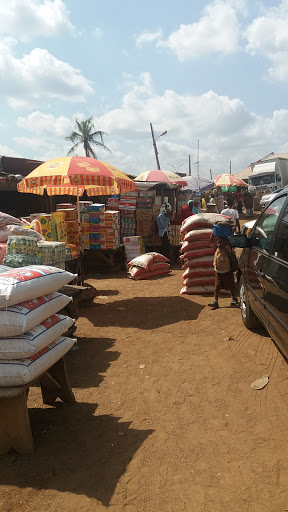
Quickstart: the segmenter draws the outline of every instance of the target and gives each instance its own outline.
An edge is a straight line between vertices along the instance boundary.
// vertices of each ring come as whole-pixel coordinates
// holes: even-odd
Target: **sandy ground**
[[[77,324],[78,350],[68,353],[67,360],[69,373],[77,401],[76,405],[43,406],[38,388],[33,388],[29,397],[31,421],[36,447],[35,455],[27,457],[10,454],[0,458],[0,512],[36,511],[63,512],[195,512],[280,512],[288,510],[288,450],[286,426],[288,419],[288,366],[264,330],[251,333],[243,327],[239,309],[229,307],[229,298],[221,299],[221,309],[212,312],[207,305],[209,298],[180,296],[181,271],[178,267],[169,277],[151,281],[130,281],[120,274],[88,280],[99,290],[94,304],[81,310]],[[263,391],[252,390],[249,384],[266,373],[271,379]]]

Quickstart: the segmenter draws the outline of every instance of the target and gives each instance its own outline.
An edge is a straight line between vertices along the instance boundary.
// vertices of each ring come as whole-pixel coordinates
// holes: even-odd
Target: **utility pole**
[[[210,178],[212,182],[212,170],[210,167]]]
[[[230,161],[230,176],[232,172],[231,171],[232,170],[231,167],[231,159]]]
[[[156,159],[157,169],[160,170],[160,164],[159,160],[157,147],[155,139],[153,130],[152,123],[150,123],[151,132],[152,136],[153,145]]]
[[[191,175],[191,157],[189,154],[189,172],[188,173],[190,177]]]

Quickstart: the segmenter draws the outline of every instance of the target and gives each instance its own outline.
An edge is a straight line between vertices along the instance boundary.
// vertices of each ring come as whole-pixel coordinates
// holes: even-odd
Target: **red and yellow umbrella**
[[[247,186],[249,185],[239,178],[231,174],[225,174],[225,173],[217,176],[214,180],[214,185],[217,187],[223,186],[224,187],[234,186],[245,187],[249,187]]]
[[[48,195],[69,195],[82,196],[85,190],[89,196],[100,195],[111,195],[128,192],[135,189],[135,184],[128,176],[113,166],[89,157],[64,157],[50,160],[42,164],[35,169],[18,184],[18,192],[31,193],[42,195],[46,189]]]

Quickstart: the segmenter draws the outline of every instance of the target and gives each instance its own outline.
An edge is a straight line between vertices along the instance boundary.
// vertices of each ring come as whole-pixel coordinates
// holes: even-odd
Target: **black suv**
[[[229,237],[230,246],[243,248],[239,261],[239,275],[240,305],[243,322],[247,328],[251,329],[263,324],[288,360],[288,190],[284,189],[266,208],[256,221],[249,236],[243,235],[236,235]]]

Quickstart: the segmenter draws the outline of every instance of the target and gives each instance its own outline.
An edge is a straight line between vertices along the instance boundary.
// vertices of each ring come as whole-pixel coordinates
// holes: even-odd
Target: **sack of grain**
[[[72,298],[57,292],[43,296],[5,308],[0,308],[0,329],[1,337],[9,337],[21,335],[23,333],[29,331],[39,324],[65,307],[72,299]]]
[[[77,275],[55,267],[38,265],[33,265],[11,270],[0,274],[0,308],[10,306],[54,292],[75,279]]]
[[[62,335],[67,332],[70,327],[74,324],[75,320],[63,315],[55,314],[39,324],[39,325],[21,335],[7,338],[0,338],[0,359],[11,359],[28,358],[32,356],[60,337]]]
[[[204,229],[211,227],[216,223],[226,223],[226,224],[231,222],[231,218],[220,214],[212,213],[202,213],[195,215],[191,216],[184,220],[181,227],[180,231],[182,235],[188,232],[193,230]]]
[[[159,253],[153,252],[149,252],[151,253],[146,253],[139,256],[135,258],[128,263],[129,267],[135,266],[142,267],[147,270],[153,263],[158,262],[166,262],[170,261],[166,257]]]
[[[10,359],[0,360],[0,387],[20,386],[31,382],[39,377],[68,352],[75,342],[75,340],[67,337],[61,337],[47,346],[30,358],[22,359]]]

